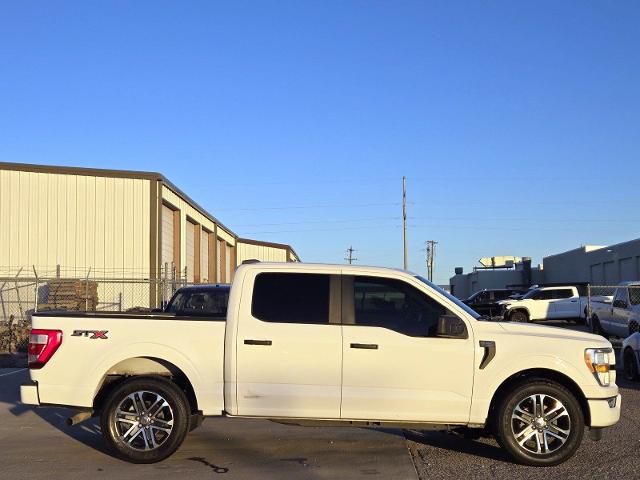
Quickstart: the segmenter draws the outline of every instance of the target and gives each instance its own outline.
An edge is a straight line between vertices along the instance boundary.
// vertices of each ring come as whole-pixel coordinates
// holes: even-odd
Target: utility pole
[[[408,262],[407,241],[407,228],[406,221],[407,217],[406,202],[406,178],[407,177],[403,176],[403,232],[404,254],[404,270],[408,270]]]
[[[351,266],[352,262],[357,261],[357,258],[355,258],[354,259],[353,254],[355,251],[352,247],[351,245],[347,250],[347,255],[345,258],[345,259]]]
[[[427,273],[429,281],[433,281],[433,269],[435,261],[435,249],[438,242],[434,240],[429,240],[425,242],[426,260]]]

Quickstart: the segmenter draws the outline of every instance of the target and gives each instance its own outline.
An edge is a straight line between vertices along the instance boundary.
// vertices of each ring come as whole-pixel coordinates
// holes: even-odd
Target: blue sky
[[[437,239],[436,281],[445,283],[457,265],[469,270],[483,255],[529,255],[538,263],[543,256],[587,244],[611,244],[640,236],[637,204],[640,142],[640,3],[634,1],[464,2],[357,1],[191,2],[135,1],[28,2],[0,0],[0,161],[160,171],[240,235],[292,244],[304,261],[342,262],[348,245],[355,247],[358,263],[397,266],[402,265],[401,176],[408,178],[410,268],[424,273],[424,240]]]

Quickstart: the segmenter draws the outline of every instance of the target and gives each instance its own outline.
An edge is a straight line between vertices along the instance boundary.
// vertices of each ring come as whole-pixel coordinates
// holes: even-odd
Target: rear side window
[[[229,294],[229,290],[184,290],[178,292],[167,307],[166,311],[181,316],[196,316],[219,317],[226,317]]]
[[[570,289],[559,289],[554,291],[554,298],[557,299],[564,299],[573,297],[573,291]]]
[[[256,278],[254,285],[252,304],[252,315],[257,319],[268,322],[287,323],[329,324],[329,306],[330,276],[322,274],[276,273],[261,273]]]

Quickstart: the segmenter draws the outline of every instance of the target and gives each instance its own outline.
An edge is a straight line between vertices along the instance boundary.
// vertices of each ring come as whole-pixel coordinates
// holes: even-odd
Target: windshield
[[[529,290],[526,294],[522,296],[522,299],[527,299],[531,298],[539,292],[539,289],[531,289],[533,290]]]
[[[416,274],[415,278],[416,278],[438,292],[457,305],[457,306],[476,319],[480,318],[480,315],[474,310],[454,296],[449,293],[440,287],[434,284],[428,280]]]

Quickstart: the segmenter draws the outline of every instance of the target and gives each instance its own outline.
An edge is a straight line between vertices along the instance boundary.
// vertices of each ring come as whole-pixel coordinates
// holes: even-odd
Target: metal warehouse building
[[[154,279],[174,274],[188,282],[228,283],[232,280],[236,266],[246,259],[277,261],[299,261],[295,251],[288,245],[239,238],[236,234],[205,210],[159,173],[4,163],[0,163],[0,276],[13,274],[21,268],[38,272],[51,272],[52,267],[81,272],[91,269],[106,277],[130,277]]]

